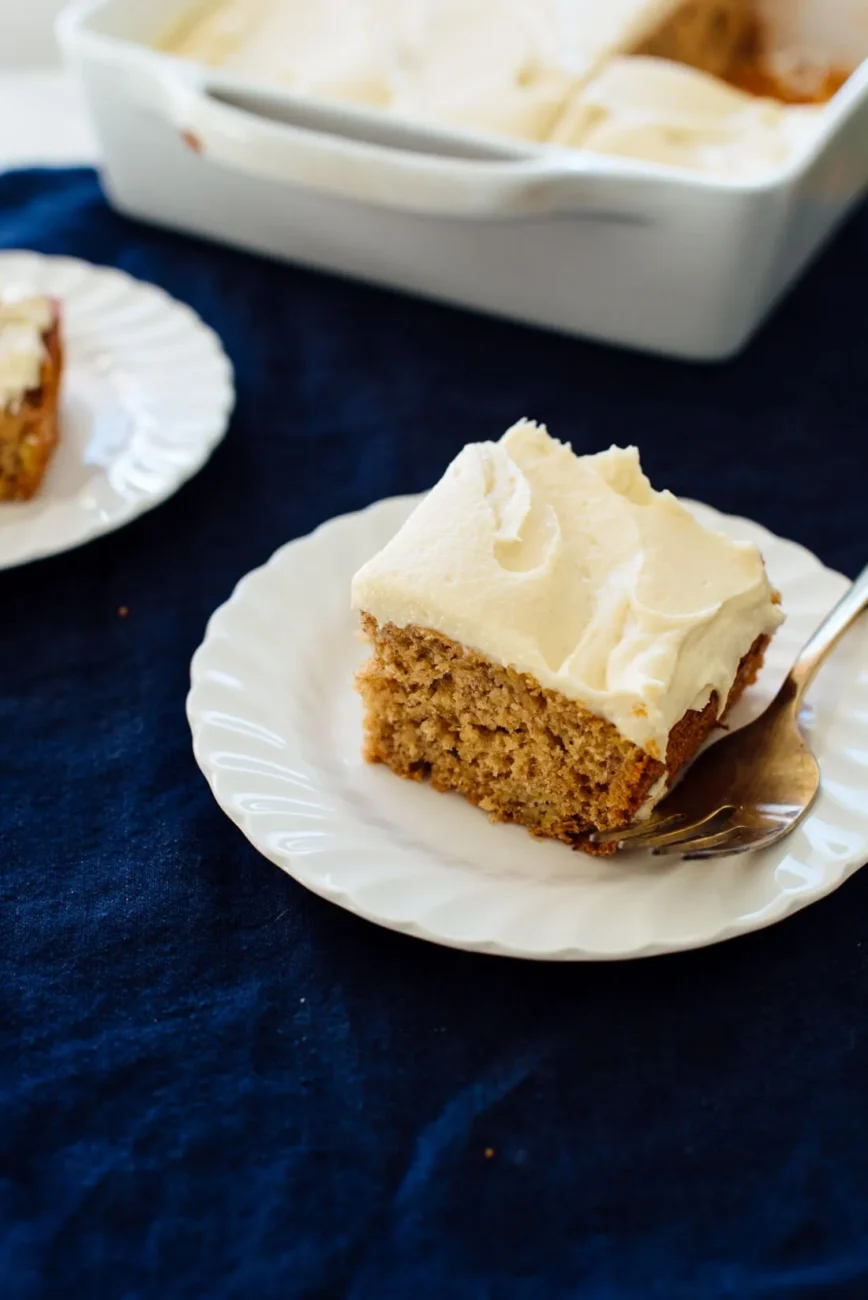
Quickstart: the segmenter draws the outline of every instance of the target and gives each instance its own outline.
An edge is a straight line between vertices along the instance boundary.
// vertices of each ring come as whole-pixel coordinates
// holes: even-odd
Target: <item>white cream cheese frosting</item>
[[[390,95],[378,46],[371,0],[219,0],[201,12],[197,10],[170,33],[163,45],[173,54],[215,67],[222,67],[249,80],[282,84],[301,94],[387,106]]]
[[[523,420],[497,441],[467,445],[393,539],[354,576],[351,604],[383,624],[423,626],[533,678],[612,722],[625,737],[656,757],[664,757],[669,731],[687,710],[705,707],[713,691],[725,702],[742,658],[759,635],[772,633],[782,620],[758,548],[704,529],[671,493],[654,491],[641,469],[636,448],[617,449],[580,458],[541,427]]]
[[[546,0],[373,0],[379,33],[386,33],[383,64],[390,87],[390,105],[395,111],[410,116],[540,140],[547,140],[574,89],[599,69],[610,56],[641,41],[678,6],[678,0]]]
[[[476,130],[497,132],[541,141],[550,133],[575,82],[563,56],[555,0],[376,0],[383,71],[389,88],[389,107],[401,116]],[[389,9],[392,19],[383,21]]]
[[[16,409],[26,393],[39,387],[45,353],[44,334],[52,325],[53,311],[51,301],[22,287],[10,286],[0,291],[0,409]]]
[[[611,59],[599,76],[578,92],[558,125],[555,141],[568,146],[745,179],[784,166],[797,148],[804,145],[821,130],[821,106],[787,106],[772,100],[748,95],[705,73],[665,60],[651,57],[628,56]]]

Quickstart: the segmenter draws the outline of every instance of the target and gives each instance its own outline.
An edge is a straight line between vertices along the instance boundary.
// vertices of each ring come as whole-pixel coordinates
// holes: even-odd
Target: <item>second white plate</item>
[[[61,300],[65,354],[61,441],[38,494],[29,502],[0,504],[0,570],[66,550],[119,527],[165,500],[202,467],[224,434],[234,402],[233,370],[216,335],[188,308],[155,286],[139,282],[122,272],[72,259],[22,252],[0,252],[0,283],[20,282]]]
[[[193,662],[188,710],[196,757],[220,805],[261,852],[311,890],[370,920],[421,938],[475,951],[549,960],[616,959],[651,955],[703,946],[774,923],[837,888],[868,856],[868,624],[855,627],[811,689],[807,736],[822,765],[823,790],[810,815],[789,838],[764,853],[693,863],[635,853],[601,861],[558,844],[533,840],[521,827],[495,825],[462,800],[398,778],[361,760],[361,709],[351,678],[365,654],[349,604],[350,580],[356,569],[394,534],[416,502],[402,497],[337,520],[280,550],[266,566],[247,576],[213,619]],[[808,636],[848,585],[801,546],[775,537],[757,525],[696,506],[702,523],[761,545],[788,617],[771,645],[764,674],[733,720],[737,726],[765,706]]]

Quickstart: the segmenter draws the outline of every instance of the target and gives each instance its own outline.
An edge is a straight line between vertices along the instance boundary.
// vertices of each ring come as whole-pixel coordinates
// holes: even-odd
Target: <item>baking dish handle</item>
[[[174,125],[189,148],[222,165],[266,179],[292,184],[352,200],[426,215],[462,218],[489,218],[542,215],[558,211],[580,211],[586,216],[634,221],[636,217],[602,208],[600,182],[609,179],[595,170],[593,159],[554,155],[513,155],[466,157],[424,151],[401,142],[384,144],[341,133],[339,129],[302,126],[229,101],[225,91],[217,92],[177,74],[163,79],[164,103]],[[588,211],[588,181],[593,182],[595,215]]]

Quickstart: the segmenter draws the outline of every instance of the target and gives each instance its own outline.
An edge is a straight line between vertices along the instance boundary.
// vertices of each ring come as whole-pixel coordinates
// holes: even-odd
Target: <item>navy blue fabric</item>
[[[122,220],[107,208],[90,171],[0,177],[0,247],[26,246],[120,266],[187,301],[220,333],[237,368],[239,405],[228,436],[207,468],[171,501],[131,526],[78,551],[0,575],[0,1295],[11,1298],[470,1300],[868,1297],[868,873],[781,926],[712,950],[644,963],[576,967],[532,965],[441,950],[377,929],[311,896],[257,855],[214,803],[193,761],[183,707],[190,661],[209,615],[243,574],[288,539],[380,497],[428,487],[465,442],[495,436],[522,413],[542,419],[582,452],[634,439],[654,481],[788,533],[852,576],[866,560],[868,212],[858,216],[740,360],[722,367],[691,367],[585,344],[259,260]]]

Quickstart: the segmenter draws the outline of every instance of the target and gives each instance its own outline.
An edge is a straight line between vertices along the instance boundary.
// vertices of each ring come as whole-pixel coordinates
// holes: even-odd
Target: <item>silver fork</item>
[[[808,813],[821,787],[820,767],[799,731],[798,715],[805,692],[830,651],[868,605],[868,571],[867,567],[804,647],[774,700],[758,719],[714,744],[695,761],[684,778],[661,802],[650,819],[623,830],[592,835],[593,842],[694,858],[708,858],[766,848],[790,833]]]

